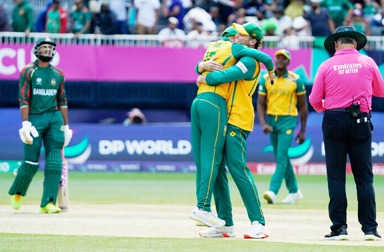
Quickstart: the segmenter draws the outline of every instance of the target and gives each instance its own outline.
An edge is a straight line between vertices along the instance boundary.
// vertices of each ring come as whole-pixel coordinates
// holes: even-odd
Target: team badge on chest
[[[57,83],[55,78],[52,78],[50,84],[53,86],[55,86]]]

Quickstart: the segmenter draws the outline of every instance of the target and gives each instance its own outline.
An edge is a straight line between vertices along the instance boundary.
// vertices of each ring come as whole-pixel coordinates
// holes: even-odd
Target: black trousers
[[[371,130],[371,123],[368,119],[366,123],[362,118],[361,123],[357,123],[357,118],[352,118],[350,112],[330,111],[325,111],[322,126],[325,149],[325,154],[329,195],[330,199],[329,206],[329,215],[332,222],[331,230],[335,231],[343,226],[347,226],[347,217],[346,213],[347,205],[347,200],[345,187],[346,179],[346,169],[347,153],[350,160],[352,171],[356,185],[358,201],[358,219],[362,227],[364,233],[377,229],[375,195],[373,185],[372,161],[371,146],[372,139]],[[368,117],[367,113],[360,113],[360,118]]]

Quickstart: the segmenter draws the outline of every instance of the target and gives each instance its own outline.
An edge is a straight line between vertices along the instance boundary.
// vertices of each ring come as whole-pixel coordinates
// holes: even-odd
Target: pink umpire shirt
[[[372,95],[380,97],[384,97],[384,82],[377,65],[372,58],[361,54],[355,49],[345,49],[336,51],[333,57],[322,63],[319,68],[314,81],[312,91],[309,97],[309,101],[317,112],[320,113],[326,110],[340,108],[350,108],[351,104],[360,101],[361,111],[368,113],[371,109]],[[322,101],[324,97],[324,104]]]

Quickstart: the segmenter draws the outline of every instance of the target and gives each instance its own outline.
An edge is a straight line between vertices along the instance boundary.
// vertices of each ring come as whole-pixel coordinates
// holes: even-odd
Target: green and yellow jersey
[[[300,76],[288,70],[281,78],[275,74],[274,84],[272,86],[269,80],[268,74],[262,75],[264,77],[260,78],[258,94],[262,95],[267,96],[267,109],[266,113],[269,115],[286,116],[298,116],[298,111],[296,106],[297,104],[297,96],[302,95],[306,93],[305,86]]]
[[[222,40],[210,43],[204,57],[204,61],[208,61],[213,57],[218,57],[215,61],[223,65],[223,71],[234,65],[241,57],[248,56],[253,58],[258,61],[263,62],[266,66],[268,71],[272,71],[274,67],[272,59],[267,54],[240,44],[232,43],[227,37]],[[206,84],[201,84],[198,91],[198,94],[206,92],[211,92],[216,93],[228,100],[228,93],[230,89],[230,83],[227,82],[217,86],[210,86]],[[210,73],[206,71],[201,74],[205,75]],[[198,69],[198,63],[196,67],[196,72],[200,74],[197,69]]]
[[[252,97],[257,87],[257,85],[260,75],[260,63],[253,58],[249,57],[242,57],[234,66],[226,70],[219,72],[214,72],[207,74],[206,81],[208,85],[216,86],[229,81],[231,84],[229,87],[227,101],[228,123],[247,131],[252,132],[253,130],[255,113],[252,101]]]
[[[67,106],[67,102],[64,84],[64,75],[62,71],[55,67],[50,65],[49,67],[38,67],[37,61],[29,64],[24,67],[20,74],[19,91],[19,99],[20,107],[29,106],[29,114],[39,114],[44,112],[57,110],[61,107]]]

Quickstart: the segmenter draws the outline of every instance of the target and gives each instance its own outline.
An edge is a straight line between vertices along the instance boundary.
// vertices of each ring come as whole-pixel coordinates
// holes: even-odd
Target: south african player
[[[269,237],[265,224],[264,216],[262,212],[257,189],[250,170],[246,164],[246,139],[253,130],[255,114],[252,102],[252,96],[256,89],[261,71],[259,62],[253,58],[249,57],[242,57],[235,65],[222,72],[215,72],[199,77],[198,83],[206,83],[211,86],[215,86],[227,82],[231,82],[227,103],[228,121],[227,129],[228,133],[225,139],[224,157],[219,170],[214,188],[214,192],[215,202],[219,218],[225,220],[225,226],[221,228],[213,228],[199,232],[202,237],[232,237],[236,235],[232,216],[232,209],[225,166],[225,162],[239,190],[251,222],[251,228],[244,234],[244,238],[252,238],[257,239]],[[239,33],[236,36],[236,42],[257,49],[261,48],[263,36],[262,30],[253,23],[248,23],[242,26],[238,24],[233,25]]]
[[[64,75],[62,71],[50,64],[50,62],[55,54],[56,44],[48,38],[38,40],[34,47],[34,53],[37,58],[35,62],[31,63],[22,69],[20,76],[19,86],[20,84],[19,95],[20,108],[22,119],[22,127],[19,131],[21,139],[24,143],[24,158],[23,162],[19,168],[17,175],[9,191],[12,207],[17,210],[21,207],[22,199],[26,194],[31,181],[39,168],[39,158],[42,141],[44,142],[45,154],[45,164],[43,190],[43,194],[40,209],[40,213],[59,213],[61,210],[55,204],[57,197],[63,165],[61,154],[61,149],[68,144],[72,136],[72,132],[69,128],[68,123],[68,117],[67,100],[64,85]]]
[[[198,95],[193,102],[191,112],[192,143],[195,163],[197,168],[196,177],[196,184],[197,204],[190,215],[191,218],[199,222],[199,224],[219,228],[225,225],[225,221],[214,216],[211,212],[211,198],[219,168],[221,162],[227,128],[227,100],[230,99],[229,92],[231,88],[230,83],[224,83],[220,85],[212,86],[205,84],[201,84],[198,91]],[[205,55],[204,61],[209,61],[213,58],[222,65],[224,70],[236,64],[237,60],[242,57],[248,55],[254,58],[263,58],[268,70],[273,72],[273,64],[272,60],[268,55],[240,44],[232,43],[228,38],[223,38],[222,40],[210,43]],[[209,71],[204,71],[203,76],[207,75]],[[199,70],[199,63],[196,69]]]

